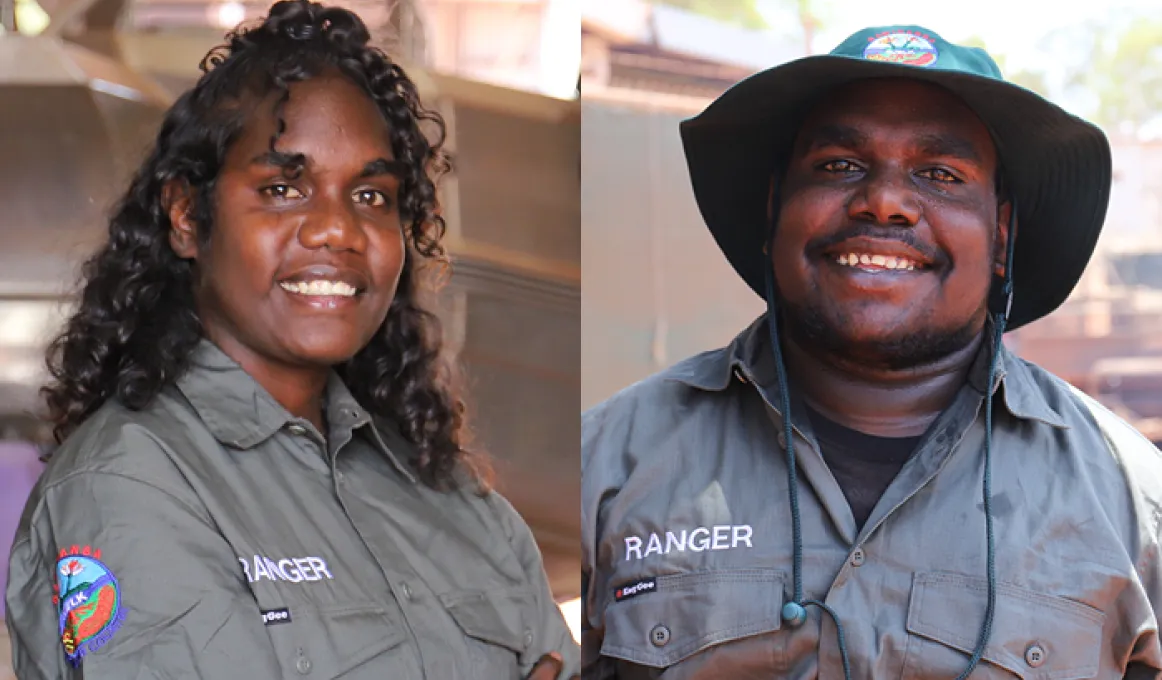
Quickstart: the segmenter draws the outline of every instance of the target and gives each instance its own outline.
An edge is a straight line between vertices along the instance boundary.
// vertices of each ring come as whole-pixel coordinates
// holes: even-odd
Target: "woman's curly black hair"
[[[441,244],[446,224],[438,212],[435,182],[451,168],[442,148],[446,129],[440,114],[423,108],[413,81],[384,52],[369,45],[370,34],[353,12],[301,0],[279,1],[260,25],[234,31],[200,63],[204,75],[168,110],[155,144],[110,218],[108,242],[84,265],[79,307],[49,348],[46,359],[53,382],[43,389],[58,443],[111,397],[133,410],[141,409],[187,369],[189,357],[204,335],[193,298],[193,264],[176,256],[169,242],[168,187],[182,186],[191,198],[191,215],[204,241],[213,229],[215,183],[229,148],[259,104],[274,97],[278,125],[271,149],[286,126],[280,115],[291,85],[335,68],[364,89],[387,121],[393,154],[407,167],[399,189],[399,206],[408,248],[399,285],[382,327],[365,348],[338,369],[354,396],[374,414],[395,423],[420,452],[415,465],[421,479],[434,488],[456,488],[462,472],[487,489],[487,465],[467,450],[464,405],[451,383],[451,367],[442,360],[439,320],[419,303],[424,265],[446,266],[448,260]]]

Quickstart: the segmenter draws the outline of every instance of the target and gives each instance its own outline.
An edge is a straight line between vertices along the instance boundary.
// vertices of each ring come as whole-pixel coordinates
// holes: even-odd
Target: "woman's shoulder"
[[[489,484],[484,483],[473,472],[465,470],[457,473],[458,484],[453,488],[440,491],[428,490],[442,497],[442,505],[448,510],[454,511],[459,507],[459,512],[471,516],[475,516],[487,533],[495,537],[501,537],[514,547],[521,548],[531,537],[532,533],[526,521],[505,495]]]
[[[43,477],[43,486],[49,486],[79,475],[108,474],[121,476],[147,482],[175,482],[181,478],[169,457],[174,437],[189,430],[196,422],[172,391],[165,390],[142,409],[130,409],[117,399],[108,400],[86,419],[51,453]]]

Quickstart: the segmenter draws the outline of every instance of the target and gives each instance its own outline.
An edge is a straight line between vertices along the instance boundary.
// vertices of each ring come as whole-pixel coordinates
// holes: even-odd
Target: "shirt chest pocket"
[[[786,576],[783,572],[767,569],[737,569],[667,575],[621,585],[603,611],[605,633],[600,655],[612,660],[622,678],[679,678],[689,680],[728,677],[778,677],[785,669],[785,640],[780,628]]]
[[[459,629],[463,632],[466,651],[456,677],[461,680],[518,680],[522,677],[521,666],[535,660],[527,659],[527,652],[534,643],[536,632],[533,628],[535,602],[530,594],[520,589],[499,589],[488,591],[454,591],[439,596],[442,604]]]
[[[1099,670],[1105,614],[1085,604],[1007,584],[998,584],[993,630],[981,664],[971,677],[1034,680],[1077,680],[1096,677]],[[918,680],[935,677],[955,677],[962,671],[976,645],[987,603],[987,581],[983,578],[943,573],[915,574],[907,621],[908,641],[903,680]]]
[[[384,608],[368,605],[295,606],[287,610],[276,610],[265,614],[266,624],[285,678],[307,678],[321,680],[355,680],[391,677],[398,677],[397,672],[409,668],[405,659],[393,659],[391,651],[405,642],[406,633],[401,623]]]

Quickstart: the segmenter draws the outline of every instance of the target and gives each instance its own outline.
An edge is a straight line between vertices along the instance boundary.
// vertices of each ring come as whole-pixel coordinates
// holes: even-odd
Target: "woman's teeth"
[[[351,297],[355,296],[357,292],[355,288],[343,282],[317,280],[308,282],[283,282],[279,284],[283,289],[295,294],[313,296],[328,296]]]
[[[914,261],[908,259],[891,256],[850,253],[837,255],[836,260],[839,264],[852,267],[869,266],[892,270],[904,270],[911,271],[920,266]]]

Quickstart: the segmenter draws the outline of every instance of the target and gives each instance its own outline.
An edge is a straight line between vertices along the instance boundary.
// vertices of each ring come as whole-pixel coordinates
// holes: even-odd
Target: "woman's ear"
[[[169,241],[174,252],[182,259],[197,259],[198,251],[197,226],[191,215],[191,211],[193,200],[192,192],[186,183],[176,180],[171,180],[165,184],[162,193],[162,202],[169,216],[170,222]]]

